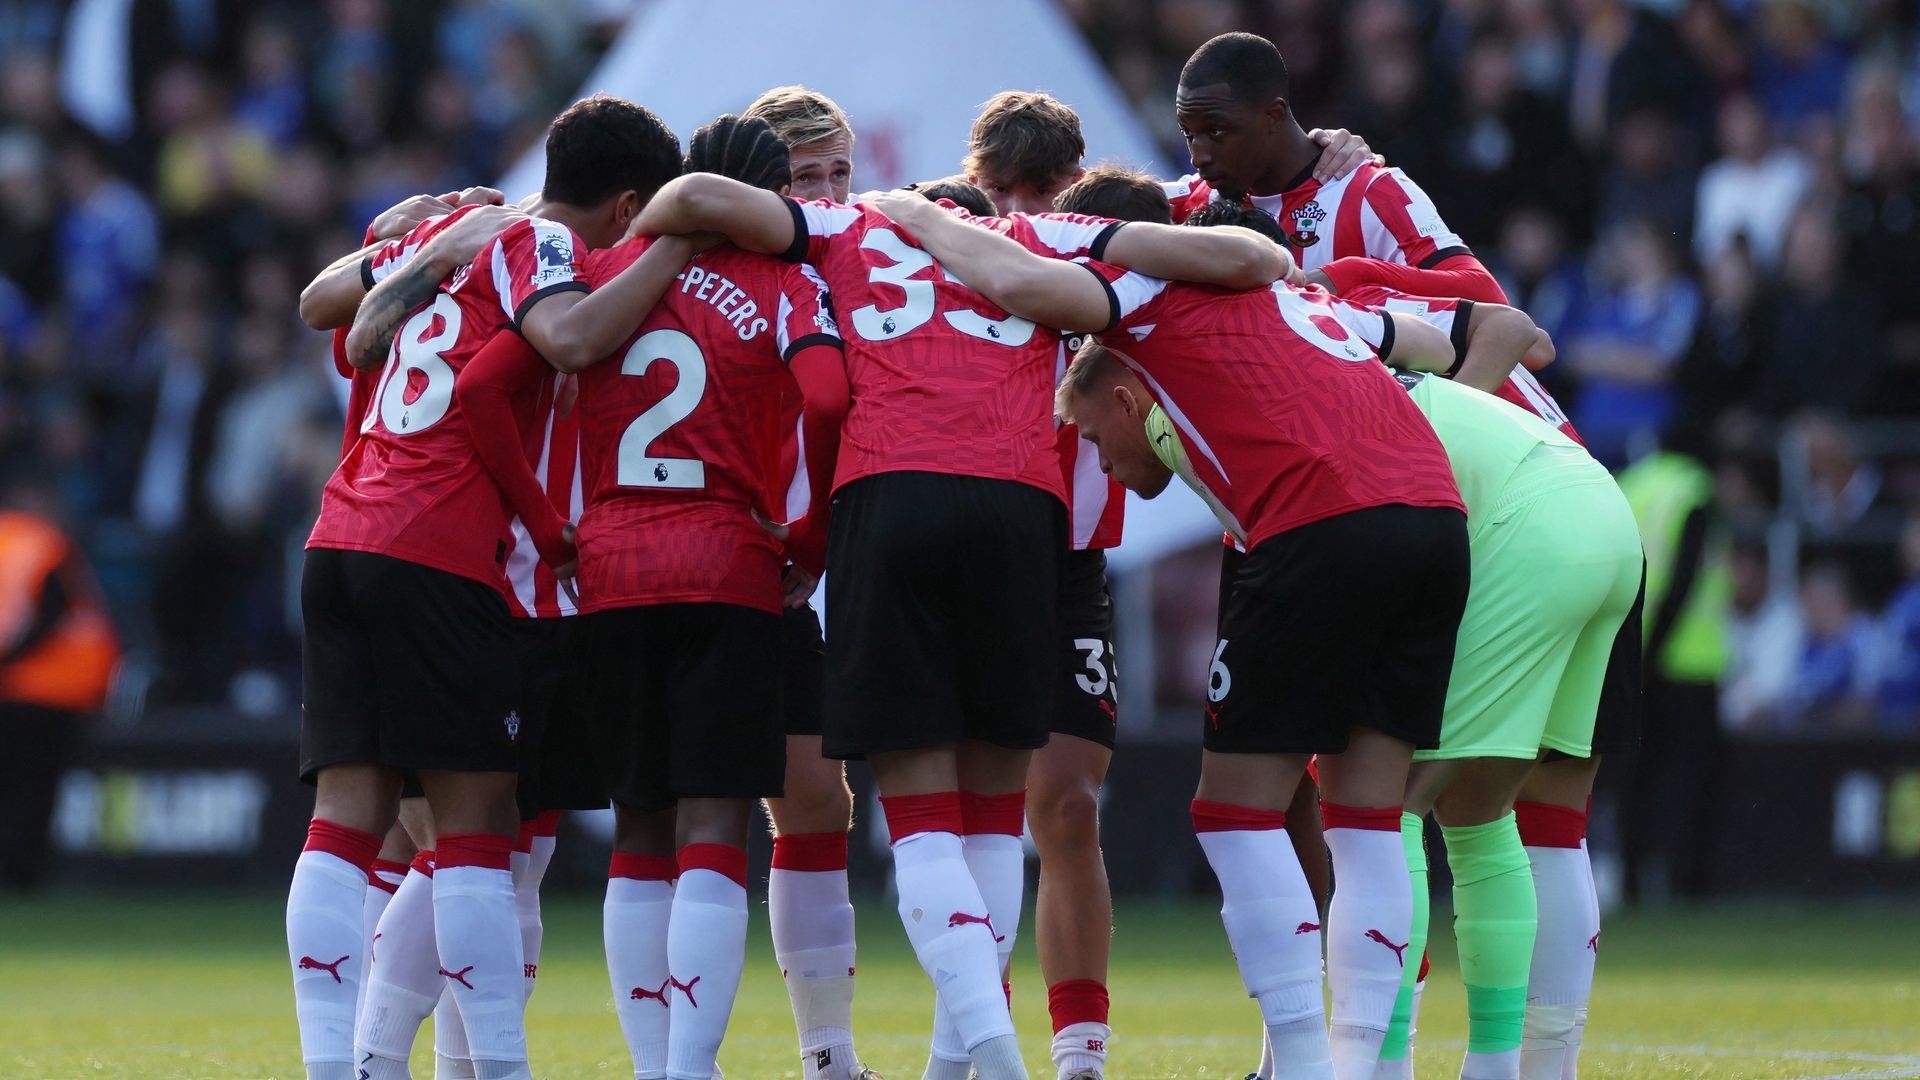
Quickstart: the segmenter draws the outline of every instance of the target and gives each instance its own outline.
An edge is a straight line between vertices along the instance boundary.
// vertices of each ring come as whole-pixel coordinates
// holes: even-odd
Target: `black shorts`
[[[1113,606],[1105,575],[1106,559],[1104,550],[1071,551],[1065,559],[1060,583],[1058,617],[1060,629],[1061,672],[1051,730],[1052,734],[1073,736],[1094,742],[1111,750],[1115,743],[1117,715],[1117,673],[1113,644]]]
[[[1602,688],[1591,744],[1593,754],[1623,753],[1637,748],[1641,741],[1643,726],[1642,688],[1643,640],[1643,615],[1646,573],[1644,563],[1640,590],[1617,636],[1610,654]],[[1564,756],[1554,751],[1549,751],[1549,758]]]
[[[1352,512],[1305,525],[1261,542],[1240,561],[1221,619],[1221,635],[1209,667],[1203,735],[1206,750],[1227,753],[1340,753],[1355,727],[1369,727],[1422,748],[1437,747],[1456,638],[1469,587],[1470,563],[1465,516],[1456,510],[1389,505]]]
[[[779,705],[778,650],[779,615],[727,603],[676,603],[604,610],[584,616],[588,645],[584,656],[594,684],[592,695],[596,725],[607,733],[601,758],[611,800],[642,812],[665,809],[681,798],[760,798],[781,796],[785,769],[785,742]]]
[[[516,647],[507,606],[498,591],[463,576],[372,553],[315,548],[306,552],[302,582],[304,704],[300,743],[300,777],[311,782],[321,768],[339,764],[373,763],[406,769],[469,772],[517,771],[537,732],[522,713]]]
[[[577,617],[556,618],[514,618],[513,627],[519,651],[524,718],[530,718],[539,739],[528,746],[518,791],[522,819],[530,819],[541,811],[605,809],[609,800],[600,772],[598,746],[587,701],[580,652],[586,642]]]
[[[937,747],[978,739],[1009,749],[1032,749],[1046,744],[1054,712],[1060,658],[1056,614],[1061,564],[1068,550],[1064,508],[1059,499],[1037,488],[1011,481],[925,472],[897,472],[867,476],[847,485],[835,496],[828,562],[828,620],[823,754],[837,758],[860,758],[871,753]]]
[[[820,736],[823,729],[822,699],[825,647],[818,616],[811,604],[787,609],[782,612],[779,634],[781,704],[786,734]]]

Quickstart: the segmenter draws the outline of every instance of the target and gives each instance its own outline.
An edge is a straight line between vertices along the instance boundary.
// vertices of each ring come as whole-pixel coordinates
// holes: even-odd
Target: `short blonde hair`
[[[744,112],[744,117],[763,119],[793,151],[842,134],[852,146],[854,135],[846,113],[827,96],[799,85],[772,88],[759,96]]]
[[[1002,91],[984,103],[970,130],[968,151],[962,167],[973,176],[998,182],[1025,183],[1042,190],[1059,178],[1079,170],[1086,148],[1078,115],[1073,109],[1044,92]]]
[[[1094,395],[1107,385],[1118,381],[1126,370],[1110,351],[1089,337],[1077,353],[1056,390],[1055,403],[1056,416],[1063,422],[1073,423],[1075,415],[1074,404],[1080,399]]]

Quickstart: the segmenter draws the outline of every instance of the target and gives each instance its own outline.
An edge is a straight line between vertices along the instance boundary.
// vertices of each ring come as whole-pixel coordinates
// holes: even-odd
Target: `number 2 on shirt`
[[[697,341],[679,330],[663,328],[650,331],[636,340],[621,360],[621,374],[643,378],[657,361],[671,364],[679,375],[673,390],[630,422],[619,442],[616,481],[622,487],[693,490],[706,488],[705,465],[700,459],[650,456],[651,444],[668,429],[691,414],[701,401],[707,381],[707,366]]]

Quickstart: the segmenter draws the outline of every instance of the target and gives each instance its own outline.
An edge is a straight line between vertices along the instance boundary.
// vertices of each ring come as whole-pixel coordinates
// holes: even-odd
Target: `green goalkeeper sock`
[[[1428,863],[1424,840],[1424,818],[1420,815],[1404,811],[1401,817],[1401,833],[1412,882],[1412,921],[1401,985],[1381,1054],[1381,1061],[1398,1061],[1410,1057],[1415,1003],[1414,990],[1428,937],[1430,916],[1430,892]]]
[[[1467,1055],[1461,1077],[1515,1075],[1522,1038],[1528,980],[1538,916],[1529,860],[1522,844],[1513,812],[1493,822],[1476,826],[1441,827],[1454,880],[1455,929],[1462,976],[1468,996],[1469,1027]]]

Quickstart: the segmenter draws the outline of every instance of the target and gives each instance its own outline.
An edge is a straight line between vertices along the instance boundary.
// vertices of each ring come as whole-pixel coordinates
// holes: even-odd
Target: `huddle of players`
[[[1464,1076],[1571,1074],[1591,958],[1539,979],[1550,885],[1585,920],[1592,893],[1580,839],[1600,678],[1638,581],[1638,543],[1617,491],[1570,435],[1442,379],[1389,376],[1376,357],[1552,405],[1522,366],[1551,356],[1526,317],[1493,304],[1415,298],[1498,289],[1408,180],[1376,165],[1316,178],[1319,149],[1287,110],[1284,64],[1264,39],[1230,34],[1201,47],[1183,73],[1177,106],[1201,175],[1171,187],[1179,215],[1228,228],[1180,231],[1161,186],[1113,169],[1080,176],[1078,119],[1043,94],[1001,95],[977,122],[968,172],[1003,204],[1071,213],[964,221],[918,195],[895,193],[846,207],[853,134],[830,101],[790,87],[696,134],[683,179],[677,139],[638,105],[590,98],[555,121],[542,199],[521,215],[481,197],[425,220],[332,266],[310,287],[355,374],[347,447],[309,546],[303,774],[317,779],[316,815],[289,894],[289,946],[309,1075],[400,1077],[417,1027],[444,997],[442,1069],[482,1077],[527,1075],[522,1009],[537,962],[538,824],[513,854],[516,818],[614,799],[618,820],[605,915],[609,975],[638,1076],[710,1077],[744,958],[746,837],[754,800],[768,798],[777,836],[769,905],[809,1077],[865,1077],[851,1047],[852,911],[845,897],[846,757],[872,762],[892,838],[903,925],[938,991],[930,1077],[1023,1077],[1003,982],[1022,899],[1021,833],[1029,789],[1041,869],[1039,936],[1060,1077],[1098,1077],[1105,1066],[1109,905],[1094,813],[1114,730],[1111,620],[1100,550],[1119,541],[1121,500],[1092,466],[1151,497],[1178,472],[1217,510],[1241,554],[1227,557],[1194,825],[1221,881],[1228,934],[1269,1036],[1261,1076],[1406,1075],[1425,907],[1421,815],[1435,811],[1449,842],[1466,968],[1473,1031]],[[430,844],[377,920],[367,883],[401,795],[404,765],[431,805]],[[818,625],[802,604],[825,565],[834,622],[820,676]],[[575,712],[602,726],[597,771],[560,737]],[[1339,870],[1326,917],[1307,878],[1325,849]],[[1320,1005],[1321,924],[1334,1002],[1331,1035]],[[1323,850],[1303,775],[1317,753]],[[950,180],[923,192],[974,202],[979,193]],[[1515,826],[1515,795],[1553,828]],[[1096,335],[1066,367],[1070,340],[1048,327]],[[1567,767],[1533,766],[1544,747],[1571,755]],[[713,232],[734,246],[708,249],[681,238]],[[530,685],[540,670],[565,672],[566,687]]]

